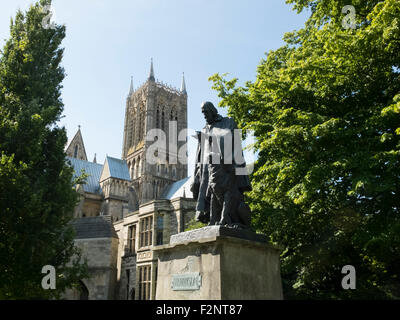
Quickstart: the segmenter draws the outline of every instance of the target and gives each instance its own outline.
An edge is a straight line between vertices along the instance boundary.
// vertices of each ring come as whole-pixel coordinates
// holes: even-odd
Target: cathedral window
[[[151,246],[152,244],[152,236],[153,222],[153,218],[154,217],[151,216],[143,218],[140,221],[140,247],[144,247]]]
[[[132,254],[133,253],[135,253],[135,249],[136,231],[136,225],[131,225],[133,226],[129,226],[128,231],[128,252]]]
[[[159,109],[157,109],[156,114],[156,128],[159,129],[160,127],[160,113]]]
[[[139,132],[138,137],[139,135],[139,141],[143,140],[142,139],[142,130],[143,126],[142,119],[142,110],[140,110],[139,121]]]
[[[132,179],[136,179],[137,177],[138,162],[137,159],[135,159],[133,160],[132,171]]]
[[[138,267],[139,279],[139,300],[150,300],[151,279],[151,265],[145,265],[147,266],[142,266]]]
[[[128,135],[129,135],[128,147],[131,148],[129,147],[133,146],[133,142],[134,130],[134,124],[133,120],[130,120],[129,127]]]
[[[74,158],[77,158],[79,146],[77,145],[75,145],[74,152]]]
[[[139,156],[138,161],[136,176],[139,177],[141,175],[142,163],[141,159],[140,158]]]
[[[175,140],[179,143],[178,141],[179,137],[178,126],[178,122],[177,113],[175,114],[176,128],[176,133],[177,137],[175,138],[178,140]]]
[[[165,130],[165,115],[164,111],[162,111],[161,120],[161,129],[164,130]]]
[[[163,243],[163,237],[164,221],[164,217],[161,215],[157,217],[156,234],[156,245],[162,245]]]
[[[142,141],[143,139],[143,135],[145,128],[145,117],[144,110],[143,106],[141,106],[137,109],[139,110],[138,119],[139,120],[138,125],[138,142]]]

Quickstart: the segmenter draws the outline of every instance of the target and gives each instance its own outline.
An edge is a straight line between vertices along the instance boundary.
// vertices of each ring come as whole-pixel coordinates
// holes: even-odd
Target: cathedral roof
[[[75,158],[67,156],[67,160],[71,162],[72,167],[74,168],[74,178],[80,175],[82,170],[88,175],[86,182],[83,186],[84,191],[87,192],[97,194],[101,194],[102,190],[100,186],[100,182],[108,178],[114,178],[131,181],[128,167],[126,161],[106,156],[106,159],[104,165]]]
[[[161,195],[161,199],[166,199],[170,200],[181,197],[186,198],[193,198],[193,194],[190,190],[190,186],[192,182],[193,178],[191,177],[187,177],[183,179],[173,183],[167,187],[162,196]]]
[[[109,217],[111,216],[98,216],[96,217],[88,217],[77,219],[72,221],[71,224],[74,229],[76,233],[75,239],[103,238],[118,238],[118,237]]]
[[[101,190],[99,182],[101,174],[103,167],[103,165],[83,160],[78,159],[71,157],[67,157],[73,167],[75,171],[74,178],[80,175],[83,169],[88,176],[86,183],[82,186],[85,192],[101,194]]]
[[[128,167],[126,161],[124,160],[119,159],[106,156],[106,158],[101,175],[100,180],[101,181],[111,177],[111,178],[115,178],[130,181],[131,180]]]

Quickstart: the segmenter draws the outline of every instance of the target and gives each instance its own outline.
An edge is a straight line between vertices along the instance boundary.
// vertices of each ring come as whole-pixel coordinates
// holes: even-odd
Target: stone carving
[[[196,210],[196,220],[211,225],[222,225],[237,228],[248,228],[250,225],[250,208],[244,201],[244,197],[243,193],[252,190],[247,172],[243,175],[243,171],[246,167],[243,157],[241,142],[235,141],[238,137],[233,133],[237,126],[234,120],[228,117],[223,117],[218,114],[217,110],[211,102],[204,102],[202,105],[202,111],[205,117],[207,123],[201,132],[197,132],[198,146],[196,154],[196,160],[194,177],[194,181],[191,187],[194,197],[197,201]],[[237,155],[240,155],[243,161],[237,161]]]

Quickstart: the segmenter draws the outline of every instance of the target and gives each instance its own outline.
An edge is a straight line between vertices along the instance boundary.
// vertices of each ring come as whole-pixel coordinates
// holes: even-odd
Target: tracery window
[[[150,300],[151,279],[151,265],[145,265],[147,266],[142,266],[138,267],[139,277],[139,300]]]
[[[136,225],[131,225],[133,226],[129,226],[128,231],[128,252],[131,253],[135,253],[135,249],[136,231]]]
[[[153,223],[153,219],[152,215],[144,218],[143,217],[140,221],[140,247],[144,247],[151,246],[152,244],[152,233]]]

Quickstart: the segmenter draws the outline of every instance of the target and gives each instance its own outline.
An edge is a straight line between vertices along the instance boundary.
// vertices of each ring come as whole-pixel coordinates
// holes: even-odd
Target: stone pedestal
[[[154,249],[158,257],[158,272],[157,277],[156,300],[258,300],[283,299],[279,257],[280,249],[268,243],[265,237],[249,231],[239,230],[218,226],[210,226],[173,235],[169,245],[159,246]]]

